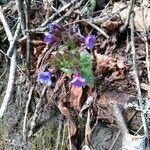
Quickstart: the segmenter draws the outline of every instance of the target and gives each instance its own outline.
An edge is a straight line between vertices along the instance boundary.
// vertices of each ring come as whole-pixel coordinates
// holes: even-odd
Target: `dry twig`
[[[30,33],[28,32],[26,32],[26,38],[27,36],[26,41],[26,63],[27,75],[30,80]],[[26,26],[26,30],[29,30],[30,28],[30,0],[26,0],[25,11],[25,16]]]
[[[60,150],[63,150],[63,146],[62,146],[65,142],[65,138],[66,128],[67,126],[65,122],[64,122],[63,126],[63,130],[62,139],[61,146]]]
[[[58,23],[65,19],[65,18],[70,16],[75,10],[79,8],[84,1],[85,0],[82,0],[78,3],[73,7],[72,6],[68,12],[67,10],[67,13],[58,19],[54,21],[54,22]]]
[[[34,112],[33,118],[32,118],[30,130],[28,135],[29,139],[33,134],[34,129],[35,129],[37,117],[38,117],[38,113],[43,99],[43,97],[46,91],[47,87],[45,86],[43,89],[40,99],[37,104],[36,107],[35,111]]]
[[[89,148],[90,147],[91,133],[90,120],[91,122],[90,109],[88,109],[87,119],[85,127],[85,145]]]
[[[62,114],[60,114],[59,120],[59,124],[57,132],[57,137],[56,141],[55,150],[59,150],[59,147],[61,138],[61,134],[63,127],[63,118],[64,118]]]
[[[119,130],[118,134],[117,134],[115,139],[111,145],[109,149],[110,150],[112,150],[115,144],[121,133]]]
[[[33,85],[30,89],[27,102],[26,104],[25,111],[24,119],[23,124],[23,139],[26,144],[26,125],[28,110],[29,106],[32,96],[34,88],[34,87]]]
[[[99,32],[108,39],[110,38],[108,34],[106,33],[96,25],[90,22],[91,21],[85,21],[89,24]]]
[[[24,8],[23,2],[25,1],[22,0],[16,0],[16,5],[18,12],[19,20],[21,24],[21,28],[23,36],[25,36],[25,21]]]
[[[58,15],[62,12],[64,11],[69,7],[74,4],[77,0],[72,0],[71,2],[64,6],[51,16],[47,19],[49,20],[46,20],[43,24],[42,22],[41,27],[44,27],[45,26],[50,22]]]
[[[144,7],[142,10],[143,18],[144,32],[144,39],[145,43],[146,57],[146,64],[148,76],[148,81],[150,85],[150,62],[149,49],[148,38],[146,34],[147,34],[147,31],[145,22],[145,18],[146,14],[144,14],[144,9],[143,11]]]
[[[6,33],[7,37],[8,37],[8,41],[11,43],[13,36],[11,32],[10,28],[5,17],[3,13],[3,10],[1,6],[0,7],[0,18]]]

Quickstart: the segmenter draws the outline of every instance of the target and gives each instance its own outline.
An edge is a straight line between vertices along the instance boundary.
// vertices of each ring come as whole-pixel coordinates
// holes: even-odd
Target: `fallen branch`
[[[10,57],[11,57],[16,43],[19,35],[20,29],[20,23],[18,23],[18,26],[14,35],[13,39],[10,44],[9,49],[7,51],[7,56]]]
[[[10,100],[12,91],[13,91],[14,85],[16,74],[17,63],[16,58],[16,49],[14,46],[14,49],[12,51],[12,55],[10,63],[10,68],[9,77],[7,85],[7,87],[4,99],[0,109],[0,118],[2,118],[4,114],[4,113],[6,110],[9,100]],[[13,37],[11,31],[7,22],[3,13],[3,11],[0,5],[0,18],[1,20],[6,33],[10,44],[11,45],[13,41]],[[16,34],[14,35],[19,34],[20,27],[20,23],[18,23],[17,28],[15,33]]]
[[[131,44],[132,56],[133,72],[133,76],[135,80],[136,84],[137,92],[137,97],[139,102],[140,108],[143,110],[144,109],[142,95],[141,91],[140,84],[138,76],[136,61],[136,55],[135,44],[134,40],[135,42],[134,33],[134,17],[132,12],[130,21],[131,35]],[[141,112],[141,116],[144,130],[144,133],[146,138],[149,139],[148,129],[147,126],[145,116],[143,112]]]
[[[19,20],[21,25],[21,28],[23,36],[25,36],[25,21],[24,8],[23,0],[16,0],[16,5],[18,13]]]

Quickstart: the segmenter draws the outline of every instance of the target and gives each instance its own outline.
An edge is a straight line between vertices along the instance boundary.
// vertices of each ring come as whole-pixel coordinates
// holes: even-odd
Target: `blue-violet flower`
[[[69,32],[70,36],[72,36],[76,34],[77,32],[78,34],[78,28],[75,24],[70,28]]]
[[[52,82],[51,79],[52,73],[48,70],[46,71],[40,71],[38,75],[38,82],[42,83],[40,84],[46,84],[44,85],[50,86]]]
[[[50,31],[49,32],[51,33],[55,30],[60,28],[58,24],[57,26],[57,24],[53,22],[54,23],[50,23],[48,26]]]
[[[83,78],[81,76],[78,72],[76,75],[75,73],[73,80],[71,81],[71,85],[74,86],[79,87],[77,88],[81,87],[85,87],[86,83],[86,80]]]
[[[47,44],[53,44],[51,43],[55,42],[55,36],[54,35],[47,32],[45,33],[44,42]]]
[[[84,44],[86,45],[88,49],[92,49],[93,48],[95,43],[96,43],[96,39],[95,36],[91,35],[90,35],[84,38]]]

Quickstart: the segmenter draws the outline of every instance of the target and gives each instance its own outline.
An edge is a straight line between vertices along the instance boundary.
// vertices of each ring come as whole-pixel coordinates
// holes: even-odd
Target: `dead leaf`
[[[116,69],[128,69],[129,67],[127,64],[126,66],[123,59],[121,59],[115,58],[100,54],[95,51],[96,62],[97,66],[96,65],[96,70],[95,72],[99,74],[107,73],[107,72],[111,70],[112,71],[116,71]]]
[[[37,40],[39,39],[36,40],[34,39],[30,42],[33,44],[38,46],[41,45],[46,45],[43,40]]]
[[[141,83],[141,88],[146,91],[148,92],[148,96],[150,99],[150,85],[143,83]]]
[[[80,111],[81,108],[83,104],[82,97],[83,90],[81,86],[81,88],[73,86],[71,88],[71,93],[70,91],[71,95],[71,99],[70,102],[71,100],[71,105],[75,110]]]
[[[93,101],[93,97],[91,96],[89,96],[86,101],[82,107],[80,111],[79,116],[82,117],[83,111],[90,107]]]
[[[150,8],[148,6],[142,7],[135,6],[134,9],[134,23],[136,31],[144,31],[144,27],[143,16],[145,19],[145,24],[147,31],[150,31]],[[124,22],[126,21],[130,7],[130,3],[119,2],[115,2],[117,3],[114,3],[114,7],[113,8],[112,13],[114,13],[120,10],[119,14],[121,18],[123,21]]]
[[[68,121],[68,126],[69,138],[71,139],[69,139],[71,142],[71,147],[73,147],[73,150],[77,149],[76,148],[76,140],[77,136],[76,138],[77,134],[77,124],[75,120],[72,116],[68,108],[64,106],[63,102],[61,101],[58,102],[58,107],[61,113],[65,116]]]
[[[101,27],[108,31],[113,31],[119,28],[122,23],[121,21],[114,21],[108,20],[104,22],[101,24]]]
[[[109,78],[106,79],[110,81],[110,82],[114,81],[121,80],[125,79],[126,77],[124,70],[120,69],[121,70],[115,71],[113,72]]]
[[[127,94],[123,92],[120,92],[113,90],[109,91],[107,91],[101,96],[97,102],[100,106],[107,107],[108,107],[109,104],[113,104],[114,102],[114,104],[123,105],[128,102],[131,96],[132,95]]]
[[[90,124],[91,118],[90,111],[88,108],[87,121],[85,127],[85,145],[86,145],[90,146],[91,134],[91,129]]]
[[[46,63],[46,61],[50,58],[50,54],[51,54],[54,49],[55,51],[56,45],[55,44],[53,45],[49,48],[49,46],[46,46],[41,52],[41,53],[38,58],[36,68],[38,68],[45,63]]]
[[[34,54],[36,58],[38,58],[45,46],[46,45],[42,45],[40,46],[32,48],[34,49]]]

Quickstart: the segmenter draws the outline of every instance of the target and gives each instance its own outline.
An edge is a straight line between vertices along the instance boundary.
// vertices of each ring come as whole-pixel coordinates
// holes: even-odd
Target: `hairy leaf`
[[[80,54],[80,59],[79,64],[80,70],[82,77],[86,79],[87,85],[92,86],[94,85],[94,78],[92,68],[92,62],[91,55],[86,51],[82,51]]]

